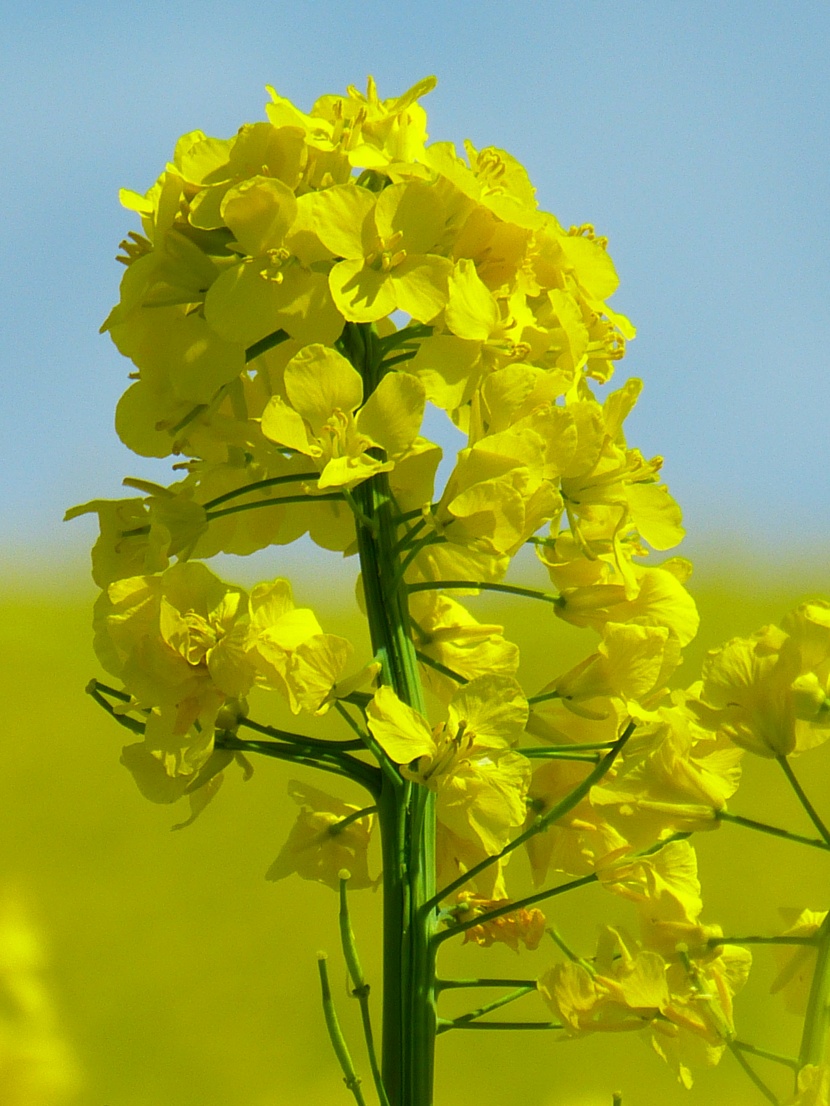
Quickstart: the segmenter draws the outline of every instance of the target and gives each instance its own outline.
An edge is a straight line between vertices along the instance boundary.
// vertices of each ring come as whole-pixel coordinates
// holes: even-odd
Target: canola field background
[[[231,770],[216,799],[192,826],[171,833],[188,812],[147,803],[117,760],[128,733],[111,722],[83,691],[91,676],[105,676],[92,653],[90,622],[95,589],[78,579],[56,588],[65,574],[56,567],[52,581],[13,586],[0,593],[3,770],[0,779],[0,1097],[1,1106],[275,1106],[350,1102],[325,1034],[317,989],[316,950],[328,950],[336,1001],[359,1068],[369,1082],[354,1005],[347,995],[337,939],[337,902],[330,889],[291,878],[275,885],[264,880],[296,814],[286,795],[286,781],[296,775],[359,802],[346,786],[313,779],[312,772],[258,759],[249,782]],[[552,1032],[494,1033],[453,1031],[438,1040],[437,1106],[462,1103],[478,1106],[611,1106],[612,1090],[623,1091],[623,1106],[754,1106],[764,1101],[728,1054],[687,1093],[641,1039],[626,1033],[559,1043]],[[826,855],[728,825],[696,839],[704,894],[704,921],[721,923],[726,934],[772,933],[782,928],[777,906],[826,908]],[[702,614],[702,630],[676,683],[693,680],[704,651],[731,636],[751,632],[806,598],[830,593],[830,567],[815,564],[744,571],[736,566],[699,566],[691,585]],[[549,614],[482,596],[470,605],[476,615],[503,623],[522,649],[524,686],[534,689],[590,651],[595,635],[560,624]],[[778,968],[770,950],[760,948],[747,987],[736,999],[740,1037],[779,1052],[797,1051],[799,1023],[768,990]],[[810,834],[810,826],[784,788],[775,765],[745,758],[745,781],[729,809]],[[629,924],[625,904],[594,887],[548,904],[547,913],[576,950],[590,956],[601,918]],[[537,951],[517,956],[506,948],[453,947],[440,963],[441,974],[533,976],[541,974],[555,953],[547,940]],[[359,636],[362,632],[349,585],[331,587],[321,558],[317,572],[294,578],[296,604],[314,606],[326,630]],[[378,984],[380,896],[366,891],[353,894],[354,924],[367,977]],[[801,777],[820,810],[830,811],[829,751],[819,748],[799,763]],[[253,718],[304,728],[266,696],[252,704]],[[532,994],[504,1014],[532,1019],[547,1017],[546,1007]],[[761,1059],[755,1063],[786,1097],[788,1076]],[[14,1018],[22,1006],[30,1011],[29,1028],[22,1031]],[[312,722],[318,733],[333,722]]]

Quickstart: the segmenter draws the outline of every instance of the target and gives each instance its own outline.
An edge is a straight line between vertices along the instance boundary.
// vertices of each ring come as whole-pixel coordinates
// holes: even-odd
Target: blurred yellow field
[[[349,1099],[327,1041],[319,1006],[315,951],[328,949],[341,1016],[362,1061],[357,1024],[340,966],[335,895],[294,877],[275,885],[263,879],[295,816],[284,791],[292,770],[258,760],[251,781],[231,771],[219,795],[192,827],[169,832],[187,813],[148,804],[118,761],[123,734],[83,692],[89,678],[102,674],[90,646],[90,584],[63,596],[49,588],[3,595],[0,621],[5,715],[0,811],[4,845],[0,867],[0,1099],[2,1106],[271,1106],[284,1103],[346,1103]],[[763,1100],[729,1056],[686,1092],[640,1039],[626,1033],[560,1043],[549,1033],[494,1034],[458,1032],[439,1040],[438,1105],[462,1102],[488,1106],[520,1101],[530,1106],[610,1106],[612,1090],[622,1089],[624,1106],[683,1103],[693,1106],[750,1106]],[[728,825],[697,842],[708,922],[719,922],[727,933],[765,933],[780,929],[778,905],[826,909],[824,856]],[[830,593],[827,571],[808,567],[774,579],[760,568],[752,579],[733,570],[703,572],[694,590],[704,623],[682,676],[690,681],[704,649],[775,618],[808,594]],[[760,948],[747,989],[738,997],[737,1018],[741,1038],[781,1053],[796,1048],[799,1024],[768,991],[777,969],[774,957]],[[561,655],[564,668],[594,637],[547,618],[532,625],[520,617],[510,626],[522,648],[527,686],[550,676],[551,656]],[[730,810],[805,832],[810,829],[770,764],[753,761]],[[447,955],[462,974],[536,975],[554,951],[544,943],[534,954],[465,946]],[[575,945],[592,946],[596,922],[608,907],[626,925],[619,901],[594,888],[547,911]],[[354,922],[367,974],[376,981],[380,898],[368,890],[354,896]],[[819,807],[830,802],[826,749],[805,756],[801,775]],[[298,600],[315,602],[325,627],[347,626],[354,615],[325,607],[325,581],[296,582]],[[23,991],[38,1010],[28,1036],[15,1036],[14,1022]],[[475,609],[509,624],[516,606],[481,600]],[[48,965],[20,936],[22,916],[43,944]],[[263,695],[252,710],[258,718],[279,719],[277,704]],[[515,1008],[531,1019],[546,1016],[532,994]]]

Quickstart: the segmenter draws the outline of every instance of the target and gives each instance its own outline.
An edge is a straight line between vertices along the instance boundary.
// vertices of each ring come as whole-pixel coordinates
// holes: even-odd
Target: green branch
[[[461,685],[467,684],[469,680],[416,648],[415,654],[419,662],[426,666],[431,668]]]
[[[799,1067],[799,1060],[794,1057],[787,1056],[764,1049],[739,1040],[732,1041],[734,1048],[739,1050],[788,1067],[797,1071]]]
[[[249,363],[256,358],[285,341],[289,339],[290,335],[284,329],[279,329],[259,340],[246,349],[245,354],[245,362]]]
[[[105,690],[122,701],[129,702],[130,696],[123,693],[119,693],[98,683],[94,679],[86,686],[86,691],[97,704],[101,707],[119,724],[138,735],[145,735],[145,723],[117,711],[107,700],[101,692]]]
[[[536,987],[536,981],[531,979],[493,978],[479,978],[477,979],[452,979],[448,980],[436,979],[436,991],[440,992],[444,990],[455,989],[510,987]]]
[[[409,593],[431,590],[486,590],[500,592],[543,601],[556,606],[562,606],[561,597],[541,590],[505,584],[481,581],[445,580],[420,582],[406,585]]]
[[[247,718],[240,718],[238,725],[252,730],[263,735],[292,744],[298,744],[329,751],[337,752],[363,748],[365,743],[361,740],[335,741],[310,737],[259,723]]]
[[[810,936],[762,936],[756,935],[748,936],[714,937],[707,940],[706,944],[709,948],[725,945],[760,944],[775,945],[789,945],[818,946],[819,940],[816,933]]]
[[[344,501],[345,497],[341,491],[316,495],[305,494],[264,499],[250,503],[238,504],[207,513],[207,518],[209,522],[224,516],[249,510],[296,503],[309,503],[323,501]]]
[[[746,1050],[737,1045],[735,1041],[727,1041],[726,1044],[730,1051],[751,1081],[765,1098],[775,1106],[780,1106],[780,1100],[754,1070],[748,1062],[743,1054]]]
[[[342,947],[352,985],[352,994],[359,1002],[364,1035],[370,1067],[381,1106],[390,1106],[388,1097],[383,1082],[375,1048],[369,1006],[370,987],[363,975],[358,955],[348,909],[347,884],[350,874],[345,868],[339,875],[340,885],[340,901],[339,922]],[[358,817],[352,814],[351,818]]]
[[[317,471],[263,479],[240,487],[227,492],[212,499],[202,505],[206,511],[210,511],[221,504],[243,495],[268,488],[306,480],[318,480],[321,473]]]
[[[495,920],[500,917],[510,914],[542,901],[597,882],[599,877],[595,872],[591,874],[545,890],[507,904],[454,925],[450,928],[434,935],[433,941],[438,944],[469,929]]]
[[[341,1068],[346,1086],[352,1093],[359,1106],[367,1106],[360,1087],[361,1081],[357,1075],[337,1017],[331,993],[326,962],[327,958],[325,953],[321,952],[318,955],[318,962],[324,1017],[331,1042]]]
[[[606,775],[634,731],[636,723],[630,721],[621,735],[605,756],[579,785],[543,815],[539,816],[531,825],[497,854],[486,858],[452,881],[424,905],[424,909],[431,909],[475,877],[491,865],[498,862],[512,851],[568,813],[585,797],[593,786]]]
[[[226,731],[218,731],[214,743],[216,748],[224,748],[228,750],[254,752],[276,759],[300,764],[318,769],[359,783],[376,798],[380,789],[380,773],[377,768],[346,754],[339,755],[317,752],[301,745],[279,744],[275,742],[253,741],[245,741]]]
[[[830,849],[830,845],[825,841],[811,838],[793,833],[787,830],[741,816],[729,813],[725,810],[714,810],[715,820],[729,822],[750,829],[797,843],[825,850]]]
[[[438,1034],[454,1029],[462,1028],[477,1020],[488,1013],[507,1005],[528,994],[536,991],[536,983],[534,982],[518,988],[510,993],[485,1004],[474,1010],[450,1020],[438,1019]]]
[[[810,1064],[818,1065],[824,1062],[825,1058],[828,1029],[830,1028],[830,912],[825,917],[816,935],[817,954],[808,1001],[799,1053],[799,1063],[800,1067]]]
[[[520,1022],[500,1021],[484,1022],[475,1021],[468,1023],[456,1025],[449,1024],[449,1028],[472,1030],[561,1030],[565,1028],[562,1023],[536,1021]],[[438,1033],[442,1032],[445,1023],[438,1021]]]
[[[803,808],[826,844],[830,847],[830,832],[808,798],[800,784],[789,761],[786,756],[780,756],[776,758]]]
[[[581,752],[576,751],[576,746],[554,749],[539,747],[519,747],[514,750],[529,759],[557,759],[568,761],[598,763],[601,758],[599,753]]]

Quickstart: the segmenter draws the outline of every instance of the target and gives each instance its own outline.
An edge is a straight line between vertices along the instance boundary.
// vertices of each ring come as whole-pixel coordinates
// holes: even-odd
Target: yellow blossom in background
[[[43,977],[46,960],[41,940],[33,929],[21,900],[7,889],[0,899],[0,1084],[3,1106],[63,1106],[75,1101],[75,1094],[80,1089],[81,1079],[77,1062],[68,1043],[61,1032],[52,1000]]]

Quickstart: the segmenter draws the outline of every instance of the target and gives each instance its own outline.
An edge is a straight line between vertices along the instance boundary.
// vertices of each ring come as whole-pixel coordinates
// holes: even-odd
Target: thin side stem
[[[367,1054],[376,1090],[381,1106],[389,1106],[389,1102],[383,1082],[375,1048],[369,1005],[370,988],[363,975],[349,915],[347,893],[348,872],[344,871],[340,876],[340,905],[339,920],[342,948],[353,987],[352,994],[359,1002]]]
[[[561,606],[562,602],[561,597],[540,590],[513,585],[482,581],[445,580],[412,583],[407,585],[407,589],[411,593],[430,590],[486,590],[511,594],[543,601],[556,606]]]
[[[478,925],[485,924],[498,918],[584,886],[599,882],[596,872],[561,885],[539,892],[454,925],[434,935],[433,940],[437,945],[446,940]]]
[[[237,504],[206,513],[208,522],[224,516],[260,508],[297,503],[310,503],[322,501],[344,501],[345,497],[340,491],[315,495],[305,494],[270,498],[256,501],[252,503]]]
[[[736,1039],[733,1043],[734,1047],[739,1050],[788,1067],[794,1070],[798,1070],[799,1066],[799,1060],[794,1057],[787,1056],[770,1051]]]
[[[294,483],[303,480],[318,480],[320,475],[318,471],[309,472],[270,478],[265,479],[248,484],[215,497],[202,505],[207,512],[224,503],[252,492],[286,484]]]
[[[779,756],[777,760],[806,813],[826,844],[830,847],[830,832],[810,801],[800,784],[789,761],[786,756]]]
[[[751,1081],[764,1097],[775,1106],[780,1106],[780,1100],[755,1071],[746,1059],[741,1048],[737,1046],[734,1041],[727,1041],[727,1045],[730,1051]]]
[[[824,850],[830,849],[830,845],[825,841],[806,837],[784,829],[741,816],[732,814],[724,810],[718,810],[714,812],[716,820],[729,822],[773,836],[797,843]]]
[[[477,1020],[488,1013],[507,1005],[537,990],[535,980],[532,984],[520,987],[510,993],[485,1004],[474,1010],[450,1020],[440,1019],[438,1033],[442,1033],[452,1029],[462,1028]]]
[[[472,1022],[450,1027],[465,1030],[560,1030],[564,1029],[563,1023],[536,1021],[521,1022],[499,1021],[486,1022],[474,1021]],[[444,1023],[439,1022],[439,1033]]]
[[[318,967],[320,980],[323,1010],[329,1037],[341,1068],[346,1086],[352,1093],[358,1106],[367,1106],[360,1087],[361,1081],[356,1073],[353,1062],[341,1030],[332,998],[326,962],[327,958],[325,953],[318,953]]]
[[[498,853],[479,862],[438,892],[425,906],[436,906],[488,867],[497,862],[535,835],[545,830],[556,821],[572,810],[588,793],[593,785],[605,776],[629,739],[635,728],[635,724],[632,720],[625,728],[622,734],[605,756],[579,785],[543,815],[539,817],[524,831],[514,839]]]
[[[493,978],[481,978],[477,979],[468,979],[448,980],[436,979],[436,992],[452,989],[511,987],[536,987],[536,981],[531,979]]]

